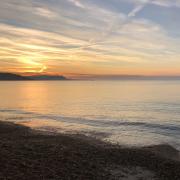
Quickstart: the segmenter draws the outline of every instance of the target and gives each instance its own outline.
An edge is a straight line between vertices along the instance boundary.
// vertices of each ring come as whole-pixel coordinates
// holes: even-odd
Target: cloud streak
[[[46,8],[38,7],[37,7],[34,12],[34,13],[43,17],[50,18],[50,19],[55,18],[56,18],[57,14],[53,12]]]
[[[76,6],[82,8],[84,8],[84,5],[78,0],[67,0],[72,3]]]
[[[151,4],[164,7],[176,7],[180,8],[180,1],[178,0],[149,0],[151,1],[147,0],[125,0],[134,4],[145,4],[143,3],[148,4],[146,3]]]
[[[131,20],[131,18],[135,17],[149,2],[150,4],[150,0],[143,0],[145,1],[140,1],[141,3],[137,5],[129,12],[127,16],[122,19],[121,18],[121,23],[119,23],[118,16],[116,17],[115,21],[113,21],[109,24],[107,29],[104,30],[106,31],[103,31],[101,35],[96,39],[90,39],[88,43],[85,45],[84,45],[77,49],[79,51],[80,49],[80,51],[86,48],[90,47],[95,46],[104,42],[112,32],[114,32],[118,30],[116,29],[120,30],[124,25],[128,24]],[[75,0],[71,0],[73,1]]]
[[[122,1],[111,0],[111,6],[105,4],[105,2],[100,0],[94,1],[80,1],[76,0],[58,1],[48,1],[22,0],[22,2],[7,0],[0,3],[0,71],[14,71],[22,73],[27,72],[34,72],[38,73],[44,72],[71,74],[69,73],[86,74],[106,74],[137,73],[141,74],[146,73],[152,73],[154,68],[164,73],[163,69],[169,69],[173,74],[173,68],[180,69],[179,55],[180,41],[180,37],[174,37],[168,29],[164,28],[161,23],[155,22],[142,12],[144,8],[165,7],[171,10],[170,1],[164,1],[164,6],[160,0],[156,3],[152,0],[128,0],[131,5],[126,1]],[[124,11],[119,10],[121,6],[124,7]],[[177,12],[173,15],[178,19]],[[165,17],[159,15],[158,19]],[[178,29],[173,31],[178,33]]]

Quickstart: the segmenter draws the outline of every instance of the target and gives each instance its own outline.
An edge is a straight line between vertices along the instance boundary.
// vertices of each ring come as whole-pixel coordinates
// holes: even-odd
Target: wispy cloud
[[[158,5],[156,6],[171,7],[180,7],[180,1],[178,0],[125,0],[128,1],[134,4],[145,4],[143,3],[147,4],[145,3],[151,4]]]
[[[49,9],[41,7],[37,7],[37,9],[36,7],[34,13],[41,16],[48,18],[53,18],[57,17],[57,14],[54,12],[49,10]]]
[[[150,8],[158,7],[171,9],[172,5],[175,6],[175,1],[172,2],[167,0],[163,1],[159,0],[155,2],[154,0],[123,0],[119,1],[111,0],[111,6],[107,6],[104,1],[99,0],[95,1],[84,0],[48,1],[38,0],[40,1],[30,0],[15,1],[7,0],[0,3],[0,71],[5,70],[23,72],[40,72],[44,71],[58,73],[56,72],[69,73],[109,73],[113,74],[118,73],[132,73],[136,72],[143,73],[150,73],[154,68],[162,71],[171,67],[171,69],[180,67],[179,59],[180,37],[174,36],[174,32],[178,33],[178,28],[170,32],[159,22],[154,21],[143,13],[144,8],[149,8],[149,4],[155,4]],[[162,23],[164,23],[165,13],[163,17],[159,15],[158,20],[162,18]],[[121,4],[125,11],[120,11]],[[173,16],[179,17],[177,11]],[[178,5],[178,1],[176,1],[176,8]]]
[[[143,4],[137,5],[128,15],[128,17],[135,17],[137,13],[141,11],[145,6],[146,4],[145,3]]]
[[[82,8],[84,8],[84,5],[79,1],[81,0],[69,0],[67,1],[71,2],[76,6]]]
[[[121,29],[125,25],[129,23],[130,20],[131,22],[131,18],[135,17],[147,4],[148,2],[149,4],[150,0],[141,0],[140,3],[136,4],[134,8],[129,12],[127,16],[122,16],[122,14],[117,14],[112,16],[111,17],[111,21],[108,22],[110,22],[105,29],[98,38],[94,39],[90,39],[88,43],[85,45],[79,48],[78,49],[82,50],[88,47],[95,46],[102,43],[110,36],[112,32],[116,32],[116,31]],[[113,16],[116,17],[112,19]],[[98,8],[93,8],[96,9]]]

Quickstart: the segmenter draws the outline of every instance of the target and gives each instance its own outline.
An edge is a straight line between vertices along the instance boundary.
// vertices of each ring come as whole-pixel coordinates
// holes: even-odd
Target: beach
[[[7,122],[0,122],[0,175],[1,179],[43,179],[47,180],[52,179],[62,179],[66,180],[70,179],[107,179],[138,180],[142,179],[149,180],[157,179],[162,180],[180,180],[180,162],[178,158],[178,151],[169,145],[159,145],[147,147],[124,147],[104,142],[97,139],[78,134],[71,135],[65,134],[60,134],[46,133],[28,128],[28,127]]]

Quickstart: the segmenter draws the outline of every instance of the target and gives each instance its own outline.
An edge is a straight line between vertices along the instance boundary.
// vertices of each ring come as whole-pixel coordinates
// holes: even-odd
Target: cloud
[[[180,7],[180,0],[149,0],[151,1],[147,0],[125,0],[134,4],[145,4],[143,3],[147,4],[147,3],[149,4],[153,4],[158,6],[167,7]]]
[[[79,1],[81,0],[69,0],[67,1],[71,2],[76,6],[82,8],[84,8],[84,5]]]
[[[161,22],[158,24],[149,19],[141,13],[144,7],[151,3],[155,4],[154,0],[131,0],[131,5],[127,4],[126,11],[121,12],[119,8],[123,0],[119,1],[113,0],[110,2],[112,7],[98,4],[97,1],[105,2],[100,0],[94,1],[85,0],[81,1],[70,0],[66,1],[55,1],[31,0],[27,1],[7,0],[0,3],[0,57],[0,70],[6,69],[19,72],[30,71],[40,72],[44,70],[54,72],[62,71],[65,73],[71,72],[72,73],[93,72],[97,71],[101,73],[105,72],[118,73],[124,72],[125,68],[131,72],[133,69],[145,69],[148,71],[154,67],[164,68],[170,66],[174,61],[174,67],[179,65],[179,59],[180,37],[173,37],[169,31],[161,26]],[[167,7],[165,5],[160,6]],[[158,17],[160,20],[162,17]]]
[[[41,72],[47,69],[46,61],[49,61],[55,59],[59,61],[68,59],[67,55],[69,51],[64,47],[64,45],[68,46],[68,44],[73,45],[77,45],[83,42],[77,39],[70,38],[62,35],[36,30],[24,28],[20,28],[0,23],[0,35],[4,34],[0,38],[0,46],[3,46],[0,50],[0,64],[2,64],[1,61],[3,61],[3,64],[10,68],[7,69],[15,69],[12,67],[16,66],[20,71],[24,71],[33,72],[33,70],[36,72]],[[1,66],[0,70],[2,71],[4,66]],[[27,67],[29,68],[27,71]]]
[[[135,17],[137,13],[141,11],[145,6],[145,4],[141,4],[137,6],[128,14],[128,17]]]
[[[131,19],[132,18],[136,16],[147,4],[148,2],[149,4],[150,0],[140,0],[141,3],[136,5],[135,6],[128,14],[127,16],[121,16],[116,14],[115,18],[112,20],[111,21],[105,29],[97,39],[90,39],[88,43],[88,44],[85,45],[79,48],[81,50],[85,49],[85,48],[98,45],[98,44],[103,42],[106,41],[106,37],[107,39],[110,34],[111,36],[111,33],[116,31],[118,28],[118,30],[124,27],[123,26],[127,24]]]
[[[57,14],[56,13],[49,10],[49,9],[41,7],[37,7],[37,9],[36,7],[34,13],[41,16],[52,19],[53,18],[57,17]]]
[[[159,6],[170,7],[180,7],[180,1],[178,0],[152,0],[152,2],[151,3]]]

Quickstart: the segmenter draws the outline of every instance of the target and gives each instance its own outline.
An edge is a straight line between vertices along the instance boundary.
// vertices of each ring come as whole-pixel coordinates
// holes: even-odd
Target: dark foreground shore
[[[166,180],[180,180],[180,163],[177,159],[179,153],[175,149],[167,145],[163,145],[140,148],[126,148],[105,143],[95,139],[79,135],[65,135],[61,134],[57,135],[46,135],[28,128],[10,123],[0,122],[0,179],[26,180],[30,179],[39,180],[77,180],[75,179],[84,180],[101,180],[112,179],[116,180],[120,179],[125,180],[151,180],[155,179]]]

